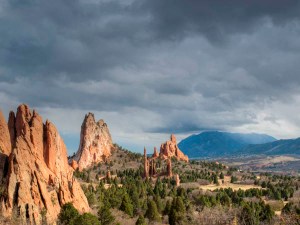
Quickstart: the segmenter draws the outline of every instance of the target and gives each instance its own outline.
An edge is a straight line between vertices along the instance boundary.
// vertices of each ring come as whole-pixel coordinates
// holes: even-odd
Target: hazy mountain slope
[[[210,132],[205,132],[195,135],[190,136],[180,142],[178,146],[181,150],[191,158],[200,157],[212,157],[224,155],[229,155],[237,153],[239,150],[243,149],[250,144],[261,144],[271,142],[277,140],[270,136],[263,134],[253,134],[255,133],[248,134],[232,133],[213,131],[208,131]]]
[[[269,143],[256,145],[251,145],[247,146],[241,150],[241,153],[254,154],[276,155],[292,154],[296,155],[300,155],[300,138],[296,138],[298,139],[294,139],[280,140]]]

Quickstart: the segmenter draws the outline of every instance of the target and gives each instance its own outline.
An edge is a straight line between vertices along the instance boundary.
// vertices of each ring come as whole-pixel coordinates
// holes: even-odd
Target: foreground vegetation
[[[182,183],[177,187],[173,177],[160,177],[147,179],[143,178],[142,156],[118,147],[109,162],[98,164],[88,170],[73,172],[81,184],[92,211],[81,214],[69,203],[65,204],[60,212],[58,224],[69,225],[85,224],[90,225],[111,225],[124,224],[128,225],[163,224],[187,224],[191,225],[195,224],[233,224],[248,225],[271,224],[300,224],[300,177],[279,174],[263,173],[252,173],[248,171],[241,171],[237,168],[231,168],[216,162],[194,161],[187,163],[177,161],[172,158],[173,174],[179,174]],[[157,170],[164,170],[165,164],[157,160]],[[3,221],[2,224],[20,224],[16,221]],[[109,170],[111,176],[106,176]]]
[[[141,155],[135,154],[122,150],[125,154],[121,158],[127,162],[138,162],[135,168],[114,167],[118,164],[117,160],[109,162],[104,165],[98,165],[90,170],[75,173],[82,182],[84,191],[92,208],[97,212],[99,224],[220,224],[300,224],[299,186],[300,182],[299,177],[272,174],[268,173],[255,174],[238,170],[237,168],[230,168],[216,162],[192,161],[188,164],[173,159],[173,173],[180,174],[181,184],[178,188],[174,179],[165,177],[153,178],[146,180],[142,178],[143,172],[141,165],[142,159]],[[105,168],[109,168],[114,176],[110,179],[105,177]],[[229,185],[245,185],[248,189],[232,189]],[[203,190],[208,185],[214,185],[214,190]],[[157,166],[158,170],[163,168],[163,163],[158,161]]]

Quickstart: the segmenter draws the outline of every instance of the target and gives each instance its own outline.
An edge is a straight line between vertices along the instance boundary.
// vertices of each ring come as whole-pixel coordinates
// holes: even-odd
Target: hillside
[[[205,132],[195,135],[190,136],[180,142],[178,146],[186,154],[191,158],[206,157],[213,157],[223,155],[230,155],[238,153],[247,146],[251,144],[264,144],[270,142],[276,141],[276,139],[268,135],[251,133],[252,134],[231,133],[215,131],[208,131],[210,132]]]
[[[192,160],[188,162],[172,159],[173,173],[179,175],[179,181],[177,185],[174,178],[152,176],[148,179],[143,179],[143,159],[142,155],[131,152],[115,144],[109,162],[101,162],[88,169],[81,172],[77,170],[75,174],[82,186],[90,205],[94,212],[99,212],[99,205],[106,204],[114,221],[108,224],[114,225],[121,224],[133,225],[140,224],[159,225],[178,224],[188,225],[205,224],[220,224],[216,221],[229,221],[225,224],[251,224],[243,222],[250,216],[263,224],[278,224],[282,218],[289,224],[296,224],[293,216],[297,216],[295,212],[300,205],[290,202],[291,213],[286,216],[283,199],[287,202],[298,201],[300,192],[296,189],[300,181],[295,177],[265,173],[254,173],[245,171],[217,162]],[[179,223],[172,222],[172,206],[179,200],[181,217],[175,217]],[[156,168],[161,168],[161,161],[157,157]],[[146,223],[136,223],[140,217]],[[111,179],[106,175],[109,168]],[[250,204],[253,209],[246,211]]]
[[[296,138],[298,139],[292,139],[280,140],[268,143],[255,145],[250,145],[242,149],[241,153],[254,154],[276,155],[285,155],[289,154],[296,155],[300,155],[300,138]]]

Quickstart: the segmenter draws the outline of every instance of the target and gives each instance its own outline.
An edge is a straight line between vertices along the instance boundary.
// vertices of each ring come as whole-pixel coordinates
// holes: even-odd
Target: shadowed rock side
[[[179,148],[177,145],[177,141],[175,136],[176,135],[172,134],[169,141],[164,142],[166,143],[161,144],[160,151],[160,156],[164,158],[175,157],[178,159],[176,160],[182,160],[188,162],[189,160],[188,156],[184,155],[184,154]]]
[[[3,115],[1,111],[0,112],[0,153],[2,153],[8,156],[11,152],[11,144],[10,135],[9,131],[8,126]]]
[[[80,143],[79,148],[74,158],[71,159],[70,162],[75,170],[78,165],[79,170],[87,168],[98,162],[104,161],[111,156],[111,152],[113,148],[112,139],[108,128],[106,123],[102,119],[97,122],[95,121],[94,114],[88,113],[85,118],[81,127]],[[77,163],[71,161],[75,160]]]
[[[34,111],[32,113],[27,105],[22,105],[18,107],[16,118],[11,112],[8,125],[10,132],[13,149],[9,157],[7,172],[2,180],[5,182],[6,193],[2,196],[1,203],[1,213],[6,216],[11,216],[15,213],[25,220],[30,221],[31,224],[41,224],[42,214],[45,212],[47,223],[54,224],[63,204],[70,202],[81,212],[89,211],[88,202],[79,184],[73,176],[73,170],[68,164],[66,146],[52,123],[48,121],[44,124],[40,115]]]

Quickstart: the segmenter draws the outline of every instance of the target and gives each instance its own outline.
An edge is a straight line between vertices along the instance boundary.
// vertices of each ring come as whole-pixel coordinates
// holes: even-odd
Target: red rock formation
[[[157,149],[158,148],[154,147],[154,152],[152,156],[152,158],[156,158],[159,157],[159,152],[158,154]]]
[[[8,156],[11,152],[11,144],[10,135],[7,123],[6,122],[1,110],[0,111],[0,153],[2,153]]]
[[[0,109],[0,181],[6,176],[8,168],[8,156],[10,155],[11,151],[11,140],[9,131],[8,126],[2,113]]]
[[[85,168],[89,167],[96,163],[103,161],[111,156],[111,152],[113,148],[113,145],[110,133],[106,123],[102,119],[96,122],[93,113],[88,113],[85,118],[81,127],[80,143],[79,148],[74,158],[75,162],[76,160],[80,171]]]
[[[150,177],[156,176],[156,164],[154,159],[152,158],[149,163],[148,169],[149,167],[149,173]]]
[[[172,169],[172,161],[169,157],[167,160],[167,175],[168,177],[172,177],[173,176]]]
[[[176,185],[177,187],[180,186],[180,179],[178,174],[176,174],[175,177]]]
[[[15,122],[15,113],[12,111],[9,113],[8,126],[10,137],[12,148],[14,148],[14,144],[16,143],[15,136],[16,138]]]
[[[56,220],[58,215],[63,204],[70,202],[81,212],[89,211],[88,203],[79,183],[73,178],[73,169],[68,165],[66,148],[64,143],[53,124],[48,121],[44,124],[41,117],[35,111],[31,112],[28,106],[22,105],[18,107],[16,118],[10,113],[9,126],[10,134],[15,143],[13,143],[14,148],[8,160],[8,171],[6,175],[7,184],[6,185],[6,197],[1,200],[1,211],[3,215],[10,216],[15,210],[23,220],[29,220],[31,224],[41,224],[41,211],[46,212],[47,224],[53,224]]]
[[[184,155],[182,151],[178,148],[176,138],[174,134],[172,134],[170,140],[162,144],[161,143],[160,152],[160,156],[164,158],[175,157],[179,160],[182,160],[187,162],[189,161],[188,156]]]
[[[71,166],[75,171],[78,167],[78,165],[77,161],[73,160],[71,160]]]
[[[144,148],[144,177],[147,178],[149,177],[149,161],[148,163],[146,148]]]

